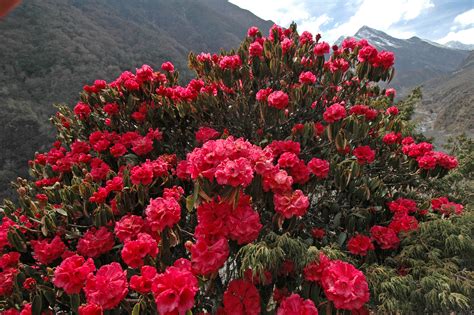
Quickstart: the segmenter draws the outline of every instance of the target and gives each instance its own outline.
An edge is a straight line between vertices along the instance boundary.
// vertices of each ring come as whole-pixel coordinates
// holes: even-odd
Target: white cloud
[[[330,41],[334,41],[339,37],[345,35],[352,35],[361,27],[365,25],[389,33],[394,36],[405,38],[413,36],[414,32],[408,32],[397,29],[394,25],[398,22],[412,20],[419,16],[425,10],[435,6],[431,0],[394,0],[390,1],[370,0],[364,0],[358,8],[354,15],[346,22],[331,30],[326,34]]]
[[[464,27],[464,26],[468,26],[474,24],[474,8],[456,16],[454,20],[454,23]]]
[[[435,40],[438,42],[444,44],[450,41],[457,41],[461,42],[465,44],[474,44],[474,27],[472,27],[467,29],[456,31],[452,31],[442,38]]]
[[[327,14],[324,14],[320,16],[316,18],[317,17],[311,17],[305,20],[301,21],[300,25],[299,23],[298,25],[298,29],[303,31],[306,30],[312,32],[314,36],[315,34],[320,32],[320,28],[332,20]]]
[[[453,21],[453,25],[450,28],[450,32],[442,38],[435,41],[444,44],[450,41],[458,41],[467,44],[474,44],[474,9],[471,9],[460,14],[455,17]]]
[[[305,6],[304,2],[296,0],[230,0],[230,2],[242,8],[249,10],[261,18],[268,20],[272,20],[278,24],[284,26],[288,26],[293,21],[299,21],[308,19],[311,17]]]
[[[300,31],[308,30],[314,34],[320,32],[320,27],[332,20],[328,15],[324,14],[317,17],[311,15],[310,11],[307,5],[311,4],[310,1],[290,0],[230,0],[230,2],[242,8],[249,10],[261,18],[267,20],[271,20],[284,27],[288,27],[293,21],[297,23],[299,32]]]
[[[425,10],[434,6],[433,0],[356,0],[343,2],[345,7],[353,7],[355,13],[345,22],[338,21],[333,28],[328,31],[320,32],[322,28],[334,19],[322,11],[320,16],[312,16],[309,7],[315,5],[315,0],[229,0],[233,3],[252,12],[263,19],[272,20],[278,24],[286,27],[293,21],[297,22],[299,31],[307,30],[314,34],[322,33],[324,40],[333,42],[343,35],[347,36],[353,34],[361,27],[365,25],[387,32],[392,35],[397,37],[406,38],[413,36],[415,32],[409,32],[393,27],[397,22],[413,20],[424,12]]]

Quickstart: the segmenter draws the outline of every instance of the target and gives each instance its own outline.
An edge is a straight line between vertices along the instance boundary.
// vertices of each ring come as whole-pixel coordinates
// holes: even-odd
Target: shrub
[[[411,270],[406,268],[410,253],[404,252],[405,238],[427,220],[460,216],[464,207],[436,193],[428,183],[458,166],[456,158],[434,150],[429,142],[416,143],[393,102],[394,90],[383,91],[376,83],[392,79],[394,54],[378,51],[364,40],[345,39],[341,47],[332,47],[306,32],[299,35],[294,24],[287,30],[274,25],[266,39],[253,27],[238,50],[218,54],[190,54],[189,63],[197,77],[185,86],[178,85],[178,74],[168,62],[158,72],[145,65],[134,73],[124,71],[115,82],[96,81],[84,89],[74,110],[62,106],[52,120],[57,129],[57,139],[49,152],[36,154],[29,167],[34,180],[17,181],[18,205],[5,201],[0,229],[1,269],[1,307],[11,312],[99,314],[106,313],[156,314],[217,313],[223,314],[294,313],[317,314],[317,310],[334,311],[397,310],[386,307],[387,275],[405,274],[409,280]],[[461,297],[462,302],[441,305],[445,311],[469,307]]]

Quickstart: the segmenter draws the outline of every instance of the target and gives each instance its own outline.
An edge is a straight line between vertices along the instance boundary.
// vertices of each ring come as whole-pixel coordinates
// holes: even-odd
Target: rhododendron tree
[[[333,48],[308,32],[299,35],[294,24],[288,30],[274,25],[267,36],[253,26],[241,46],[231,52],[190,54],[189,63],[197,77],[181,86],[178,73],[170,62],[164,62],[159,71],[145,65],[133,73],[126,71],[111,83],[100,80],[84,87],[78,103],[71,109],[63,105],[52,119],[57,129],[57,140],[48,152],[38,153],[30,163],[31,180],[17,180],[18,205],[6,200],[1,210],[0,241],[0,308],[9,312],[103,314],[204,314],[310,314],[376,310],[380,300],[370,281],[375,267],[383,264],[395,270],[404,267],[392,258],[403,249],[403,241],[422,221],[463,215],[463,206],[432,190],[425,182],[444,176],[458,164],[456,158],[434,150],[433,146],[412,136],[393,101],[394,91],[377,86],[378,81],[389,82],[394,74],[394,56],[391,52],[378,51],[365,40],[348,39]]]

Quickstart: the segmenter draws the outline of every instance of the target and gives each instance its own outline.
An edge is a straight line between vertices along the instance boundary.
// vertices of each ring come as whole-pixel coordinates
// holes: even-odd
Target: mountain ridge
[[[468,51],[436,45],[428,41],[415,36],[408,39],[400,39],[389,35],[382,31],[371,28],[367,26],[363,26],[357,31],[353,37],[357,39],[365,38],[373,45],[380,50],[387,50],[395,53],[395,77],[389,85],[396,88],[400,96],[405,96],[415,87],[432,78],[447,74],[457,69],[465,58],[469,55]]]

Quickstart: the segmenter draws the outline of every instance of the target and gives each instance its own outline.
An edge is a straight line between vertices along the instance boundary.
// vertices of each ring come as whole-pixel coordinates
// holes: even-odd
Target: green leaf
[[[32,306],[31,311],[32,309],[32,315],[41,315],[42,307],[42,299],[40,295],[35,295],[32,300]]]
[[[55,292],[52,288],[45,286],[41,286],[40,288],[43,295],[50,305],[50,306],[54,306],[56,302]]]
[[[75,313],[76,312],[77,312],[79,307],[81,303],[80,296],[79,294],[73,294],[71,295],[70,296],[70,300],[71,306]]]
[[[27,247],[25,243],[19,235],[17,229],[13,229],[15,230],[10,230],[7,235],[7,238],[9,242],[17,251],[22,252],[26,252]]]
[[[340,226],[341,222],[342,213],[341,212],[337,213],[334,217],[333,224],[335,228],[338,228]]]
[[[339,234],[338,239],[338,243],[342,248],[342,246],[347,238],[347,233],[345,232],[343,232]]]
[[[136,303],[132,310],[132,313],[130,314],[135,315],[139,315],[140,313],[140,307],[141,303],[137,303],[137,305]]]
[[[194,196],[192,195],[190,195],[186,197],[186,209],[191,213],[194,208]]]

